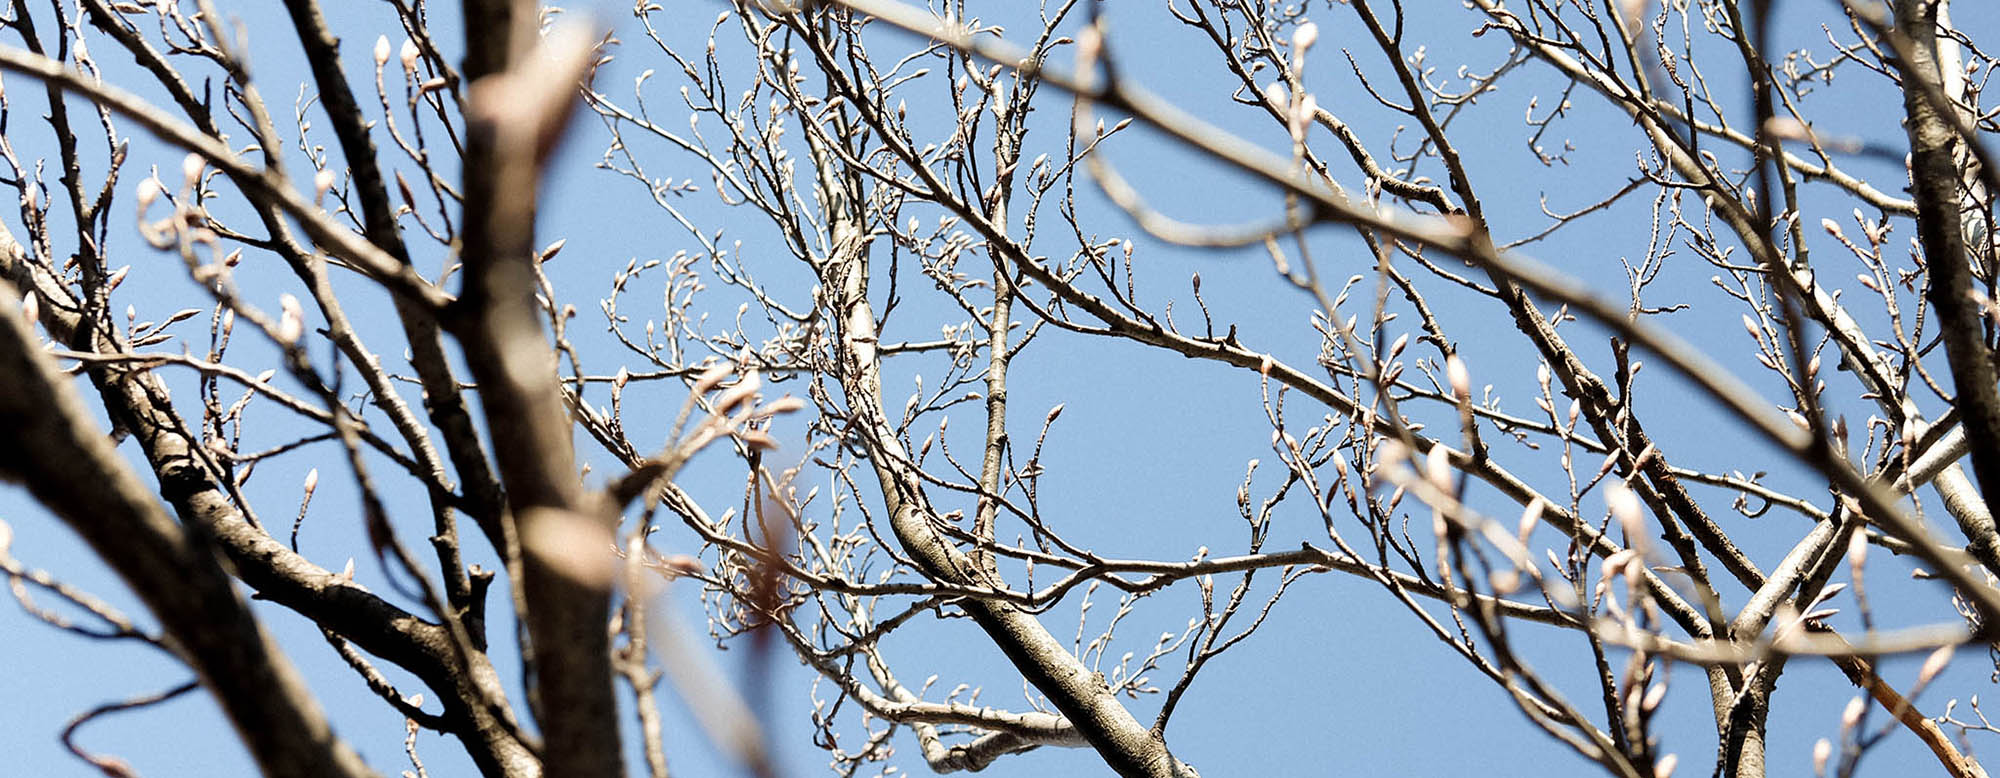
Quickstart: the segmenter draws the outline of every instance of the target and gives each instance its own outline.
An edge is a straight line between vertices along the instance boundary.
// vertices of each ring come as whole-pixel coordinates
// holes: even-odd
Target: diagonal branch
[[[0,447],[0,477],[19,482],[81,535],[160,619],[170,643],[214,695],[266,776],[355,778],[374,775],[345,743],[337,738],[301,678],[266,635],[203,538],[178,526],[122,461],[58,369],[42,351],[30,324],[23,320],[15,286],[0,279],[0,413],[0,429],[10,430],[11,441]]]

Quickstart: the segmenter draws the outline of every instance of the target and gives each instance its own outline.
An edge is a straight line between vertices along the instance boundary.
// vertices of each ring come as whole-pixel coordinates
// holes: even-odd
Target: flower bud
[[[149,177],[139,183],[136,193],[136,199],[139,209],[143,213],[161,195],[163,188],[157,178]]]
[[[288,293],[281,297],[281,317],[277,335],[282,344],[288,347],[295,345],[303,334],[303,314],[299,299]]]
[[[195,186],[199,181],[207,163],[206,159],[198,153],[190,153],[184,158],[183,167],[185,186],[191,188]]]
[[[1292,39],[1295,50],[1301,53],[1313,46],[1319,36],[1319,28],[1314,22],[1304,22],[1294,32]]]

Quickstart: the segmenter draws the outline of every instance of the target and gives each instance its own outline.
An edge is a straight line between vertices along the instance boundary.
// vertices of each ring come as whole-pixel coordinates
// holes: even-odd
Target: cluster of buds
[[[419,82],[422,50],[414,40],[406,37],[396,53],[406,81],[417,85],[419,95],[443,88],[446,84],[442,76]],[[387,36],[379,36],[373,48],[373,56],[379,84],[384,69],[391,57],[391,45]]]
[[[1302,148],[1307,131],[1318,111],[1317,98],[1300,88],[1295,95],[1281,79],[1266,87],[1264,96],[1271,106],[1284,116],[1295,147]],[[1313,22],[1304,22],[1294,30],[1292,38],[1292,70],[1302,85],[1307,53],[1319,38],[1319,28]]]
[[[716,395],[703,422],[685,439],[676,446],[684,458],[721,436],[734,437],[752,450],[777,449],[777,443],[764,428],[766,422],[778,415],[796,412],[804,407],[804,400],[788,395],[769,402],[762,402],[762,380],[758,371],[752,369],[745,372],[743,377]],[[737,372],[736,364],[725,362],[709,368],[697,378],[691,389],[690,403],[720,388],[726,379]]]
[[[196,281],[205,285],[216,283],[230,267],[240,262],[241,249],[224,254],[221,238],[207,226],[207,213],[201,206],[201,188],[208,174],[208,160],[199,153],[189,153],[183,160],[183,182],[178,194],[168,201],[174,205],[172,212],[161,218],[149,220],[148,212],[168,191],[156,173],[138,183],[135,195],[139,232],[144,240],[156,249],[177,249],[188,263]],[[209,262],[203,263],[195,258],[196,247],[206,247],[210,253]]]

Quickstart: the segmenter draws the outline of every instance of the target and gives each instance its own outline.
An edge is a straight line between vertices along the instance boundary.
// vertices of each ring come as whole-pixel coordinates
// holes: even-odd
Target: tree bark
[[[19,482],[78,533],[160,620],[168,643],[210,690],[265,775],[277,778],[359,778],[376,775],[337,737],[299,676],[266,635],[197,528],[177,525],[125,464],[64,377],[44,352],[22,312],[16,287],[0,279],[0,429],[10,430],[11,441],[0,448],[0,477]]]
[[[531,703],[544,734],[543,762],[550,774],[583,778],[618,778],[624,774],[608,629],[611,578],[579,575],[574,562],[600,555],[609,563],[615,514],[583,489],[572,443],[573,426],[538,303],[534,243],[536,192],[548,143],[577,101],[575,74],[558,75],[547,61],[510,73],[513,63],[527,64],[528,50],[537,37],[537,3],[514,0],[482,0],[466,4],[467,54],[463,69],[472,86],[464,167],[463,258],[466,284],[453,325],[477,381],[510,516],[522,549],[521,580],[529,645],[523,649],[533,673]]]
[[[1910,171],[1918,212],[1918,231],[1930,276],[1926,296],[1937,312],[1962,423],[1967,431],[1973,468],[1990,515],[2000,489],[2000,385],[2000,377],[1985,342],[1984,313],[1972,298],[1973,273],[1960,222],[1961,169],[1958,132],[1925,91],[1936,89],[1940,79],[1937,51],[1938,3],[1922,0],[1895,0],[1896,33],[1908,41],[1897,62],[1902,79],[1906,115],[1905,128],[1911,144]]]

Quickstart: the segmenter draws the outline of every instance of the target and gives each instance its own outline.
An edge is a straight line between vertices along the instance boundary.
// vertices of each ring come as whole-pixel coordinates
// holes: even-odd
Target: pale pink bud
[[[1517,535],[1524,544],[1540,520],[1546,507],[1545,501],[1537,494],[1526,506],[1520,519]]]
[[[331,168],[321,170],[316,173],[314,182],[315,188],[314,203],[319,204],[330,190],[335,182],[336,176]]]
[[[1644,536],[1643,507],[1641,500],[1633,490],[1621,483],[1616,483],[1610,487],[1606,493],[1606,501],[1614,517],[1618,518],[1632,543]]]
[[[299,299],[288,293],[281,297],[281,317],[277,335],[282,344],[288,347],[295,344],[303,334],[303,314]]]
[[[1453,391],[1460,401],[1469,401],[1471,397],[1469,373],[1464,363],[1455,353],[1447,358],[1446,363],[1447,375]]]
[[[723,362],[710,367],[698,376],[692,388],[695,394],[704,394],[718,385],[727,377],[734,372],[734,364]]]
[[[1264,91],[1265,98],[1271,105],[1282,110],[1288,108],[1290,104],[1289,92],[1283,81],[1275,81],[1266,87]]]
[[[1319,28],[1314,22],[1304,22],[1294,32],[1292,41],[1296,51],[1302,53],[1315,44],[1319,36]]]
[[[771,416],[795,412],[805,407],[805,402],[797,397],[788,395],[763,406],[759,413],[763,416]]]
[[[1657,709],[1665,697],[1667,687],[1663,684],[1656,683],[1649,688],[1642,699],[1641,704],[1642,711],[1649,713]]]
[[[198,183],[207,163],[206,159],[198,153],[190,153],[184,158],[183,167],[185,186],[192,188]]]
[[[390,56],[390,44],[386,36],[387,35],[379,36],[373,48],[373,58],[375,63],[378,67],[386,64]]]
[[[1407,447],[1401,440],[1394,438],[1383,438],[1376,452],[1377,459],[1389,464],[1400,464],[1408,455],[1409,451]]]
[[[1317,98],[1312,94],[1305,94],[1301,99],[1294,119],[1293,134],[1295,140],[1303,140],[1306,131],[1318,112]]]
[[[1631,564],[1638,555],[1633,549],[1627,548],[1607,556],[1603,564],[1603,576],[1608,579],[1624,572],[1625,568]]]
[[[1947,644],[1936,649],[1927,657],[1920,670],[1916,684],[1921,685],[1927,684],[1946,668],[1952,659],[1956,649],[1956,644]]]
[[[149,177],[139,183],[136,193],[136,198],[139,209],[142,213],[161,195],[163,188],[157,178]]]
[[[761,387],[761,379],[756,371],[752,370],[733,386],[721,393],[716,401],[716,412],[720,414],[728,414],[733,407],[753,396]]]
[[[736,436],[752,450],[774,450],[780,447],[778,442],[767,433],[761,430],[746,430]]]
[[[1434,445],[1427,454],[1426,469],[1429,479],[1441,490],[1449,491],[1452,487],[1451,469],[1448,450],[1442,445]]]

